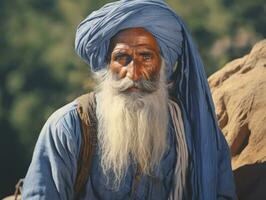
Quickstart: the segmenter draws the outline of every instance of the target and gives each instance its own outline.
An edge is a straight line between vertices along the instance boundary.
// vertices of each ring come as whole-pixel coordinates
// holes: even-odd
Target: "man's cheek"
[[[142,70],[143,78],[145,78],[147,80],[151,80],[159,75],[159,71],[161,71],[156,67],[148,67],[150,68],[146,68]]]

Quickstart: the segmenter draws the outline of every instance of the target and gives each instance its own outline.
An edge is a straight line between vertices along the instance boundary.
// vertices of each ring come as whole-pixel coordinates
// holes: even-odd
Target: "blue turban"
[[[75,49],[77,53],[84,61],[88,63],[93,71],[97,71],[106,67],[107,63],[107,56],[110,39],[121,30],[134,27],[142,27],[149,31],[156,39],[160,47],[161,53],[166,63],[168,79],[174,89],[174,98],[179,104],[182,110],[187,141],[190,157],[189,177],[190,181],[190,185],[193,189],[190,191],[192,199],[197,199],[212,200],[217,198],[217,187],[216,183],[219,176],[218,167],[219,157],[218,153],[221,149],[221,145],[224,144],[224,139],[218,127],[214,108],[202,62],[198,52],[192,41],[191,37],[180,17],[162,0],[123,0],[107,4],[98,10],[92,13],[78,26],[75,43]],[[224,181],[219,183],[222,187],[233,188],[230,171],[224,177]],[[226,164],[225,168],[230,168],[230,161]],[[229,151],[225,147],[225,151]]]
[[[143,27],[154,35],[160,47],[161,51],[166,63],[168,77],[173,71],[173,67],[177,60],[177,56],[181,54],[182,42],[182,37],[181,28],[173,12],[169,12],[169,7],[160,1],[146,1],[137,0],[133,1],[120,1],[108,4],[103,7],[99,10],[94,12],[85,19],[79,26],[77,32],[75,45],[76,51],[91,67],[94,72],[106,67],[108,46],[111,38],[119,31],[127,28],[138,27]]]

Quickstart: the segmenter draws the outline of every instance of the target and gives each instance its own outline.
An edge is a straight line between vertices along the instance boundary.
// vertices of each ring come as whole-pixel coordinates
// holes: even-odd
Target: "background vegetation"
[[[12,193],[16,182],[19,178],[24,176],[31,159],[33,148],[41,128],[48,117],[53,111],[81,94],[91,90],[93,83],[90,78],[88,67],[75,54],[73,49],[76,28],[80,21],[93,10],[98,8],[109,1],[101,0],[0,0],[0,130],[1,135],[0,142],[0,198]],[[200,51],[206,67],[207,76],[232,59],[241,56],[248,52],[251,46],[266,35],[266,6],[264,0],[203,0],[199,1],[189,0],[168,0],[167,2],[183,17],[192,33]]]

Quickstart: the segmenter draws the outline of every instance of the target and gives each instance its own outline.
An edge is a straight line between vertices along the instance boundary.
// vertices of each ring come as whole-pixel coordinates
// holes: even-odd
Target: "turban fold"
[[[99,10],[94,12],[85,19],[79,26],[77,31],[75,45],[76,51],[91,67],[94,72],[106,67],[108,47],[111,38],[119,31],[127,28],[138,27],[143,27],[151,33],[156,39],[160,47],[161,52],[166,62],[168,77],[173,71],[172,66],[175,66],[177,56],[181,54],[182,42],[182,37],[181,28],[174,14],[167,5],[160,1],[134,0],[136,1],[119,1],[112,3],[106,5]]]
[[[107,4],[98,10],[93,12],[78,26],[75,43],[75,49],[78,55],[90,65],[92,71],[97,71],[106,67],[108,48],[110,40],[113,36],[121,30],[134,27],[142,27],[149,31],[156,39],[160,47],[161,53],[166,63],[168,79],[171,82],[174,89],[174,97],[179,104],[182,110],[186,135],[186,139],[190,156],[189,179],[190,185],[193,189],[190,191],[192,199],[197,199],[212,200],[217,198],[217,185],[215,183],[218,178],[217,166],[221,142],[224,139],[218,127],[213,104],[203,65],[197,49],[194,45],[190,35],[183,22],[169,6],[164,1],[158,0],[123,0]],[[229,175],[224,181],[228,188],[233,188]]]

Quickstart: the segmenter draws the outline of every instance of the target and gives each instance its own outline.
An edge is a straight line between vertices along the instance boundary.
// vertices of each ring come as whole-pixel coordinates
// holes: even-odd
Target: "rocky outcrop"
[[[266,182],[266,39],[255,45],[249,54],[241,58],[235,60],[227,64],[220,70],[208,78],[216,110],[216,112],[220,128],[221,128],[231,149],[232,161],[232,166],[234,171],[238,194],[240,199],[266,199],[266,192],[265,188]]]

